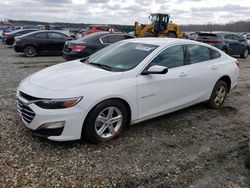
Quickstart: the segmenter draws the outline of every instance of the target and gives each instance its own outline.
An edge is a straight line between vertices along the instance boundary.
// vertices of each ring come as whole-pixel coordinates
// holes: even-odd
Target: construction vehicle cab
[[[183,33],[180,30],[179,25],[173,23],[169,21],[170,19],[170,15],[168,14],[164,14],[157,13],[149,15],[149,18],[151,22],[151,24],[141,24],[137,22],[135,22],[135,33],[136,37],[166,37],[177,38],[181,38],[183,37]]]

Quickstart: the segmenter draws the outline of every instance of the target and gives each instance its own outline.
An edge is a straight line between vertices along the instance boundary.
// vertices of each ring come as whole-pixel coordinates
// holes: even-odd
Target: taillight
[[[7,40],[8,39],[13,38],[13,35],[6,35]]]
[[[86,48],[86,46],[69,46],[67,47],[73,50],[71,51],[80,51]]]
[[[223,41],[219,40],[215,40],[217,39],[213,40],[208,40],[208,42],[213,43],[218,43]]]
[[[238,67],[239,68],[240,68],[240,64],[239,60],[235,60],[237,61],[235,62]]]
[[[15,38],[15,42],[20,42],[22,40],[19,38]]]

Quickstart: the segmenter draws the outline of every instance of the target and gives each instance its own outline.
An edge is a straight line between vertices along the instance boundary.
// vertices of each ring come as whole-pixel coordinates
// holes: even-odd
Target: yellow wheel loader
[[[157,13],[155,14],[151,14],[151,16],[149,17],[151,21],[151,24],[141,24],[137,22],[135,22],[135,36],[138,37],[163,37],[178,38],[182,38],[183,36],[183,32],[180,31],[180,29],[179,25],[169,22],[169,18],[170,18],[169,14],[161,14]]]

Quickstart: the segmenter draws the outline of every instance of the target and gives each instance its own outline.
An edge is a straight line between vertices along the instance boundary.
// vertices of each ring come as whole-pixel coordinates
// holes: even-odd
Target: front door
[[[146,69],[154,65],[159,65],[164,66],[168,68],[168,72],[165,74],[160,74],[140,75],[137,77],[138,91],[138,119],[141,119],[145,117],[163,112],[180,106],[186,103],[186,99],[192,90],[189,85],[189,72],[186,70],[183,46],[182,45],[178,45],[169,48],[163,51],[152,60]]]

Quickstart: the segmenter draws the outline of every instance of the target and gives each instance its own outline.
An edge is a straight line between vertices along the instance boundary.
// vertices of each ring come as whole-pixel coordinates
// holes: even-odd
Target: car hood
[[[58,97],[66,98],[64,97],[74,96],[74,95],[78,96],[86,89],[90,87],[96,87],[100,83],[105,83],[111,81],[119,80],[123,73],[119,72],[112,72],[98,68],[94,66],[83,63],[78,60],[74,60],[76,61],[72,61],[56,65],[42,70],[33,74],[22,81],[19,87],[20,90],[32,96],[44,98]]]

